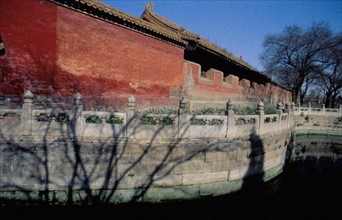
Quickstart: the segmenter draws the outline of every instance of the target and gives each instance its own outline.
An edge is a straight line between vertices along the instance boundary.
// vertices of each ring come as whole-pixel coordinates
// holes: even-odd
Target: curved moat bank
[[[24,103],[21,109],[1,109],[1,163],[0,198],[4,201],[22,201],[45,202],[51,204],[101,204],[135,202],[163,202],[173,200],[189,200],[199,198],[213,197],[233,193],[240,190],[244,191],[256,186],[261,187],[264,183],[280,174],[287,162],[297,155],[295,149],[295,113],[293,105],[278,103],[276,114],[265,114],[263,102],[257,103],[257,115],[235,115],[232,102],[227,102],[224,115],[193,115],[187,111],[188,101],[181,99],[178,111],[166,114],[141,113],[135,109],[135,97],[128,97],[128,109],[124,112],[83,111],[82,95],[76,94],[72,110],[36,109],[33,101],[34,95],[28,91],[24,96]],[[340,121],[332,122],[336,118],[320,121],[317,131],[328,133],[329,129],[338,134]],[[311,122],[316,123],[315,118],[303,117],[300,114],[299,118],[305,120],[305,126],[297,126],[296,130],[305,133]],[[340,158],[338,146],[333,153],[334,160]]]
[[[294,149],[293,154],[297,156],[295,160],[285,165],[282,173],[267,182],[255,181],[251,184],[245,185],[243,189],[226,195],[216,196],[209,195],[196,199],[168,201],[163,201],[158,203],[140,202],[101,205],[97,204],[87,205],[48,205],[43,202],[25,201],[17,201],[13,200],[7,201],[2,200],[1,214],[8,218],[21,215],[38,219],[45,219],[47,215],[57,219],[65,218],[92,219],[114,217],[118,219],[146,218],[153,219],[211,219],[234,218],[244,219],[249,218],[284,219],[340,219],[340,204],[342,204],[342,160],[335,148],[342,141],[337,135],[307,134],[297,136],[296,141],[298,147]],[[306,151],[301,150],[306,145]],[[20,207],[20,214],[16,211]]]
[[[127,108],[126,112],[83,111],[82,95],[76,94],[73,107],[69,110],[47,109],[37,109],[33,101],[34,95],[28,90],[24,96],[24,103],[21,109],[0,109],[2,123],[0,128],[1,162],[0,198],[8,200],[22,200],[43,201],[53,204],[83,204],[139,202],[161,202],[171,200],[183,200],[228,194],[252,185],[258,184],[273,178],[281,173],[286,160],[291,156],[294,139],[294,116],[293,105],[285,105],[279,104],[276,114],[265,114],[262,101],[257,104],[257,115],[235,115],[232,102],[227,102],[224,115],[192,115],[187,108],[189,103],[181,98],[178,111],[162,114],[143,113],[135,109],[136,99],[132,96],[128,98]]]
[[[282,219],[340,219],[340,204],[342,204],[342,159],[339,154],[341,143],[340,136],[324,134],[308,134],[308,131],[296,136],[297,147],[293,150],[294,161],[285,164],[282,173],[267,182],[255,181],[251,184],[245,185],[243,189],[226,195],[216,196],[209,195],[196,199],[168,201],[163,201],[158,203],[140,202],[101,205],[97,204],[87,205],[49,205],[44,202],[31,201],[1,200],[1,215],[7,218],[18,216],[33,217],[37,219],[53,218],[59,219],[63,218],[93,219],[113,217],[120,219],[144,218],[155,219],[211,219],[234,218],[242,219],[251,218]]]
[[[7,168],[15,175],[4,175],[2,181],[12,181],[12,185],[8,185],[6,190],[1,191],[1,197],[7,200],[19,200],[45,201],[52,204],[81,204],[85,203],[94,204],[98,202],[105,203],[115,203],[136,201],[141,202],[161,202],[171,200],[183,200],[211,196],[224,195],[271,179],[280,174],[284,166],[288,148],[291,143],[292,132],[288,131],[263,136],[253,135],[249,137],[231,140],[219,140],[201,139],[183,140],[172,145],[165,143],[145,144],[141,141],[137,142],[129,142],[124,145],[99,142],[70,143],[63,141],[56,141],[48,144],[49,150],[45,152],[40,152],[44,145],[37,143],[31,143],[31,151],[27,152],[11,143],[12,149],[17,149],[9,153],[15,158],[29,158],[32,162],[32,167],[24,167],[20,165],[22,161],[11,161],[10,164],[15,164],[16,169]],[[83,162],[79,162],[80,169],[86,167],[86,177],[70,168],[78,164],[68,160],[70,155],[64,155],[66,150],[80,147],[79,156]],[[105,178],[105,172],[109,169],[107,165],[112,155],[113,150],[118,151],[121,158],[110,173],[117,172],[119,176]],[[44,153],[51,155],[49,171],[33,173],[31,169],[36,167],[44,169],[44,164],[36,158]],[[67,183],[71,184],[72,177],[85,181],[89,181],[88,188],[82,188],[82,182],[75,182],[71,189],[67,189]],[[45,172],[48,172],[49,177],[47,182],[38,182],[39,179],[47,178]],[[102,185],[107,181],[111,181],[107,187]],[[109,200],[104,200],[100,195],[104,196]],[[97,149],[101,149],[100,154]],[[48,190],[44,191],[45,186]]]

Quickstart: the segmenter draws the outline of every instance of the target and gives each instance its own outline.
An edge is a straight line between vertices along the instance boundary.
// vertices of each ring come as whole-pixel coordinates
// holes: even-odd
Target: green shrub
[[[102,121],[100,117],[96,115],[92,115],[86,118],[86,123],[91,123],[98,124],[102,123]]]
[[[276,108],[272,107],[265,107],[264,112],[266,114],[276,114],[277,112],[276,113]]]
[[[158,125],[156,124],[163,125],[173,125],[174,123],[174,122],[171,118],[167,117],[162,118],[159,120],[157,120],[151,117],[143,117],[141,120],[141,124],[144,125]],[[178,114],[178,110],[177,109],[165,108],[160,108],[156,109],[153,109],[145,110],[137,113],[144,115],[151,114],[162,115],[160,114],[172,115],[176,115]]]
[[[156,120],[150,117],[143,117],[141,120],[141,124],[144,125],[157,125],[157,124]]]
[[[159,122],[159,125],[173,125],[173,120],[171,118],[167,117],[166,118],[162,118]]]
[[[209,125],[223,125],[223,121],[219,119],[213,119],[209,121]]]
[[[244,108],[239,107],[235,107],[233,108],[234,114],[239,115],[256,115],[257,113],[257,109],[252,107],[246,106],[248,107],[242,107]]]
[[[109,124],[121,124],[123,123],[123,119],[120,118],[115,116],[110,116],[110,117],[106,119],[106,123]]]
[[[70,121],[70,120],[69,116],[65,113],[59,113],[55,116],[54,114],[49,115],[45,113],[43,113],[37,116],[37,121],[44,122],[50,122],[54,119],[57,122],[66,123]]]

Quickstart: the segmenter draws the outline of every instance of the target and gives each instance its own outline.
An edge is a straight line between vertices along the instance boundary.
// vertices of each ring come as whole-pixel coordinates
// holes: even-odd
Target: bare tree
[[[320,23],[318,24],[314,24],[305,32],[301,27],[294,25],[285,27],[282,33],[268,36],[265,39],[263,44],[264,50],[261,56],[261,60],[264,66],[266,74],[270,76],[275,81],[284,86],[292,91],[292,99],[297,103],[302,89],[305,94],[307,90],[316,74],[315,69],[319,62],[317,59],[317,54],[328,46],[332,36],[332,32],[326,23]],[[305,97],[302,95],[301,99]]]
[[[311,76],[306,77],[303,84],[301,89],[300,92],[300,103],[303,103],[304,98],[307,94],[309,90],[310,88],[311,90],[313,86],[314,87],[315,83],[317,86],[317,82],[319,78],[317,74],[315,74],[315,72],[311,74],[309,75]]]
[[[325,92],[325,106],[328,107],[334,108],[336,103],[336,98],[341,94],[342,90],[342,34],[339,34],[331,39],[330,46],[324,50],[320,51],[318,60],[320,61],[315,70],[319,77],[317,83],[322,87]]]

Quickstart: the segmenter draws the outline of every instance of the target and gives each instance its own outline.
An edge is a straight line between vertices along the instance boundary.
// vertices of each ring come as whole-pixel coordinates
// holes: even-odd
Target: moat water
[[[68,219],[237,219],[311,219],[341,219],[342,213],[342,161],[323,160],[319,161],[313,159],[309,160],[295,162],[286,167],[283,173],[276,178],[264,184],[253,186],[244,190],[224,196],[210,197],[188,201],[177,201],[154,204],[148,203],[137,203],[116,205],[100,206],[58,206],[34,205],[26,206],[15,204],[9,204],[1,206],[1,219],[9,219],[13,217],[22,215],[27,219],[59,219],[63,220]]]

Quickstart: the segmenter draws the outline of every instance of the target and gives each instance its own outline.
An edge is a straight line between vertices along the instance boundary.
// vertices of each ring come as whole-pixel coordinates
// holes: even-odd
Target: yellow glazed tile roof
[[[166,30],[162,29],[158,26],[129,14],[121,11],[115,8],[109,6],[97,0],[48,0],[48,1],[56,3],[65,7],[67,7],[73,10],[79,11],[86,14],[114,23],[117,23],[108,17],[99,15],[102,13],[106,14],[107,16],[111,16],[117,18],[122,23],[118,25],[124,26],[127,28],[132,29],[136,31],[146,33],[147,30],[150,34],[147,35],[157,35],[162,36],[167,39],[174,41],[183,46],[187,45],[187,41],[183,40],[177,35],[176,35],[171,31]]]

